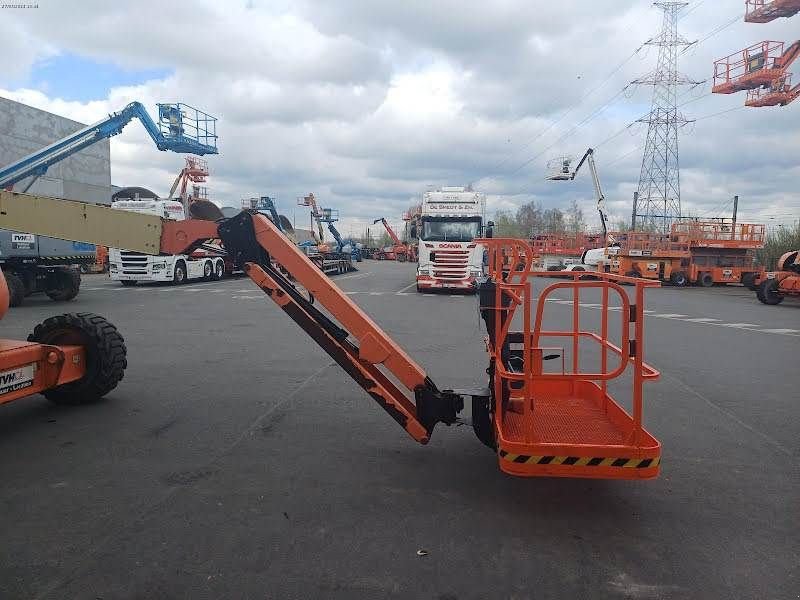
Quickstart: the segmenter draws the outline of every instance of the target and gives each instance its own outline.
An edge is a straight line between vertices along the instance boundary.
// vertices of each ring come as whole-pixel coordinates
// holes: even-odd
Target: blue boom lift
[[[121,110],[92,125],[83,128],[0,169],[0,189],[11,190],[15,183],[31,178],[21,191],[26,192],[40,176],[44,175],[50,166],[95,143],[118,134],[134,117],[139,119],[159,150],[201,155],[217,153],[216,118],[182,103],[158,104],[158,123],[154,121],[140,102],[132,102]],[[0,230],[0,264],[9,287],[11,307],[22,303],[24,297],[32,293],[43,291],[53,300],[70,300],[78,294],[81,275],[68,265],[94,261],[94,246],[80,245],[50,238]]]
[[[30,176],[35,178],[21,191],[26,192],[38,176],[43,175],[50,166],[101,140],[118,134],[134,117],[139,119],[159,150],[201,155],[208,154],[217,154],[216,118],[184,104],[158,104],[159,123],[154,122],[140,102],[132,102],[123,109],[52,144],[14,162],[0,169],[0,188],[7,188]]]
[[[294,229],[290,221],[286,216],[278,214],[274,201],[271,197],[265,196],[243,200],[243,208],[253,209],[266,214],[278,228],[281,232],[291,237],[294,233]]]
[[[333,223],[339,220],[337,209],[323,208],[319,221],[327,224],[328,229],[336,241],[337,247],[336,252],[343,253],[345,246],[350,245],[350,251],[351,259],[357,262],[361,262],[362,258],[360,249],[354,240],[350,239],[344,240]]]

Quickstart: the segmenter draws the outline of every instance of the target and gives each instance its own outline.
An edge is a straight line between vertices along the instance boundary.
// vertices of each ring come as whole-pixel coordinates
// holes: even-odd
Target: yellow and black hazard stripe
[[[93,258],[94,251],[87,251],[87,254],[80,255],[64,256],[48,256],[40,257],[41,260],[48,261],[78,260],[90,258]]]
[[[553,465],[597,467],[647,468],[657,466],[660,462],[660,457],[650,458],[594,457],[560,456],[535,456],[515,454],[500,450],[498,455],[505,460],[518,464]]]

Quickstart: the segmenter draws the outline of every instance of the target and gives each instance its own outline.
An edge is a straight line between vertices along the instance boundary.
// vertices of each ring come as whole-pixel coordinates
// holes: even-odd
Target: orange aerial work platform
[[[792,86],[791,81],[791,74],[785,74],[774,82],[768,87],[748,90],[745,105],[749,107],[779,106],[786,106],[800,96],[800,83]]]
[[[728,94],[763,86],[768,86],[777,79],[784,74],[786,63],[783,58],[784,52],[784,43],[779,41],[763,41],[714,62],[714,68],[712,93]]]
[[[575,234],[541,234],[533,236],[528,242],[535,252],[540,255],[550,254],[554,255],[577,256],[582,255],[585,250],[601,247],[606,243],[603,235],[599,233],[595,234],[577,233]]]
[[[746,7],[745,22],[754,23],[767,23],[777,18],[786,17],[790,17],[800,12],[800,0],[746,0]]]
[[[229,219],[211,202],[199,200],[190,205],[192,220],[178,221],[65,200],[0,191],[0,226],[46,235],[169,254],[188,254],[210,239],[221,239],[229,256],[269,298],[348,374],[413,440],[427,445],[437,424],[462,424],[468,420],[458,416],[471,398],[471,424],[478,439],[491,449],[502,471],[513,475],[627,479],[649,479],[659,475],[660,443],[643,428],[642,384],[659,376],[644,360],[644,290],[659,283],[600,273],[585,281],[576,272],[571,281],[548,282],[537,298],[533,293],[532,281],[549,273],[531,271],[534,251],[521,239],[475,239],[488,250],[488,277],[479,283],[480,313],[487,326],[488,386],[472,390],[439,389],[429,374],[317,267],[278,226],[257,210],[244,210]],[[2,341],[0,348],[4,387],[0,392],[0,403],[41,391],[55,402],[78,403],[99,399],[117,386],[127,365],[124,341],[114,326],[98,315],[80,313],[50,318],[35,328],[28,342]],[[600,295],[602,312],[594,329],[583,327],[580,301],[591,293]],[[610,383],[630,373],[631,397],[620,404],[609,394]],[[8,305],[8,290],[0,273],[0,318]],[[560,329],[545,325],[545,307],[555,311]],[[568,312],[552,301],[555,293],[570,296]],[[587,368],[581,351],[588,342],[595,351]],[[44,220],[41,215],[56,212],[62,219]],[[632,301],[622,283],[634,283]]]
[[[754,249],[763,248],[765,239],[765,225],[750,223],[734,223],[728,220],[710,221],[692,221],[688,220],[674,223],[671,228],[671,238],[679,243],[686,242],[692,247],[721,248],[747,248]]]
[[[656,379],[660,374],[644,362],[644,291],[660,283],[593,272],[591,280],[581,280],[581,273],[572,273],[573,280],[550,283],[535,297],[531,281],[551,274],[530,271],[532,250],[521,240],[495,238],[478,241],[488,249],[490,284],[480,288],[480,309],[488,331],[487,345],[491,359],[489,370],[492,400],[485,407],[477,406],[473,397],[473,424],[484,443],[495,442],[500,469],[512,475],[630,479],[646,479],[658,476],[661,450],[659,442],[643,427],[643,382]],[[599,331],[582,330],[580,305],[582,293],[599,292],[601,313]],[[558,331],[544,327],[545,306],[554,307],[555,292],[571,310],[570,326]],[[630,413],[612,398],[608,389],[609,383],[632,369]],[[593,343],[599,353],[600,370],[583,369],[579,351],[583,342]],[[612,319],[620,331],[617,343],[611,342],[612,321],[609,314],[619,311],[622,320]],[[634,283],[634,302],[620,283]],[[559,359],[556,369],[546,369],[543,361]],[[491,427],[495,435],[482,437],[480,431]],[[513,330],[516,312],[518,324],[522,329]],[[487,421],[481,427],[482,414]]]

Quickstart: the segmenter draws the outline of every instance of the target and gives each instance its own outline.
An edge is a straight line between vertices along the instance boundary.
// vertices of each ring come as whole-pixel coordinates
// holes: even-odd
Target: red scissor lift
[[[484,428],[494,432],[484,442],[495,440],[501,471],[520,476],[598,477],[620,479],[646,479],[659,475],[660,444],[643,426],[643,382],[656,379],[660,373],[644,362],[644,294],[647,287],[657,287],[659,283],[595,272],[592,280],[581,279],[582,274],[574,272],[572,281],[548,282],[537,298],[533,295],[532,281],[550,274],[531,271],[532,249],[521,240],[493,238],[479,241],[489,252],[489,277],[496,283],[480,291],[481,312],[487,327],[492,402],[485,409],[489,419]],[[553,299],[571,308],[571,327],[559,331],[544,328],[545,309]],[[593,290],[600,293],[599,331],[583,330],[580,302]],[[607,386],[632,368],[630,413],[612,398]],[[598,349],[600,368],[596,371],[582,369],[580,357],[581,341],[593,343]],[[544,369],[545,360],[560,358],[560,369]],[[473,406],[473,419],[479,432],[482,408]],[[612,322],[620,327],[618,343],[611,342]],[[622,282],[635,285],[632,303]],[[552,340],[563,340],[565,347],[546,346]]]

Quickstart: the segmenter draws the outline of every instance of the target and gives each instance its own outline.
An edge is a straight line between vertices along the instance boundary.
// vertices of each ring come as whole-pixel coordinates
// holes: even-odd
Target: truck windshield
[[[480,232],[480,218],[472,220],[464,220],[444,219],[430,220],[424,219],[422,225],[422,232],[421,239],[429,241],[458,241],[467,242],[479,236]]]

